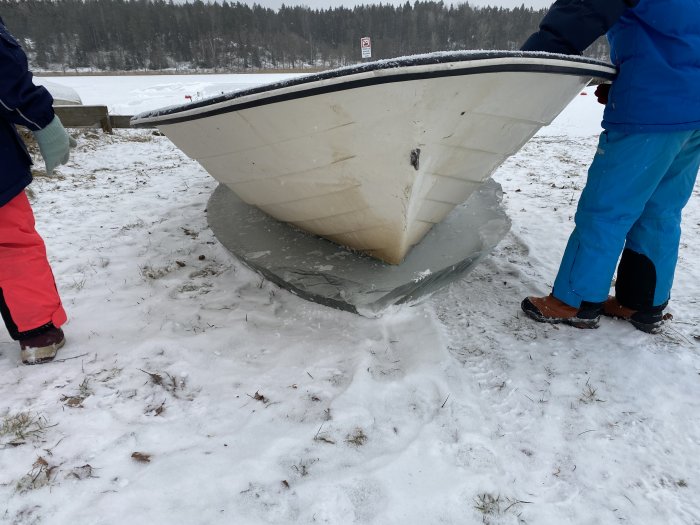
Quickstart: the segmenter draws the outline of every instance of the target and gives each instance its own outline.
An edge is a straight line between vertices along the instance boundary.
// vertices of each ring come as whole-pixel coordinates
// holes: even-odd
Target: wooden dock
[[[54,108],[55,113],[66,128],[100,128],[107,133],[111,133],[114,128],[130,128],[130,123],[131,115],[110,115],[107,106],[101,105],[56,105]]]

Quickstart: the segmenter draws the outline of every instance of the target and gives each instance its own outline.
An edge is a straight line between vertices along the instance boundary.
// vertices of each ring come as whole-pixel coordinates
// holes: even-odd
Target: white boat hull
[[[378,69],[297,84],[204,105],[189,110],[186,105],[173,112],[135,117],[134,125],[154,123],[180,148],[246,202],[256,206],[277,219],[393,264],[400,263],[412,246],[485,181],[506,158],[520,149],[543,125],[549,124],[594,75],[613,76],[614,70],[608,66],[543,57],[509,56]]]

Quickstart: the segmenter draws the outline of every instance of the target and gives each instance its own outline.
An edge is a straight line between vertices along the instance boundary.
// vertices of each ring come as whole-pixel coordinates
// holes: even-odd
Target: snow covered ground
[[[674,318],[659,336],[645,335],[622,321],[603,320],[598,331],[536,324],[519,312],[523,296],[548,293],[572,223],[575,204],[595,148],[600,110],[589,90],[494,175],[505,189],[504,203],[513,221],[512,232],[472,274],[417,306],[399,308],[378,319],[368,319],[307,302],[268,283],[230,256],[207,228],[205,209],[216,182],[165,139],[148,131],[76,132],[79,146],[54,178],[36,177],[30,195],[70,320],[65,327],[68,342],[55,363],[31,367],[20,365],[17,344],[0,330],[0,523],[68,525],[129,524],[264,524],[313,523],[549,525],[614,523],[700,525],[700,311],[700,201],[696,194],[685,212],[683,241],[671,309]],[[120,79],[101,91],[101,101],[115,108],[147,104],[124,96],[131,88]],[[71,83],[89,104],[89,77]]]

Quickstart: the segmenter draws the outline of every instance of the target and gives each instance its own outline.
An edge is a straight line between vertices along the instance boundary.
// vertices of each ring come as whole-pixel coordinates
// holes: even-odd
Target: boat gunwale
[[[213,97],[193,103],[168,107],[139,114],[131,119],[132,127],[149,127],[153,125],[169,125],[281,102],[335,92],[389,83],[475,74],[522,72],[587,76],[612,80],[618,73],[613,65],[593,59],[582,57],[535,52],[492,52],[488,53],[458,52],[423,55],[366,63],[262,85]]]

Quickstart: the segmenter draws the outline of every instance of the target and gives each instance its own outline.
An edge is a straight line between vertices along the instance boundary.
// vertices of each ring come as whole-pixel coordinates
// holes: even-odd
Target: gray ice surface
[[[272,218],[254,206],[244,203],[226,185],[219,185],[210,198],[208,205],[208,221],[214,233],[221,243],[240,260],[269,280],[303,298],[336,308],[374,317],[393,304],[414,303],[467,274],[482,258],[490,252],[509,230],[510,222],[501,205],[501,186],[490,179],[464,203],[453,210],[443,222],[433,227],[418,245],[414,246],[401,265],[390,265],[368,256],[351,251],[329,241]]]

